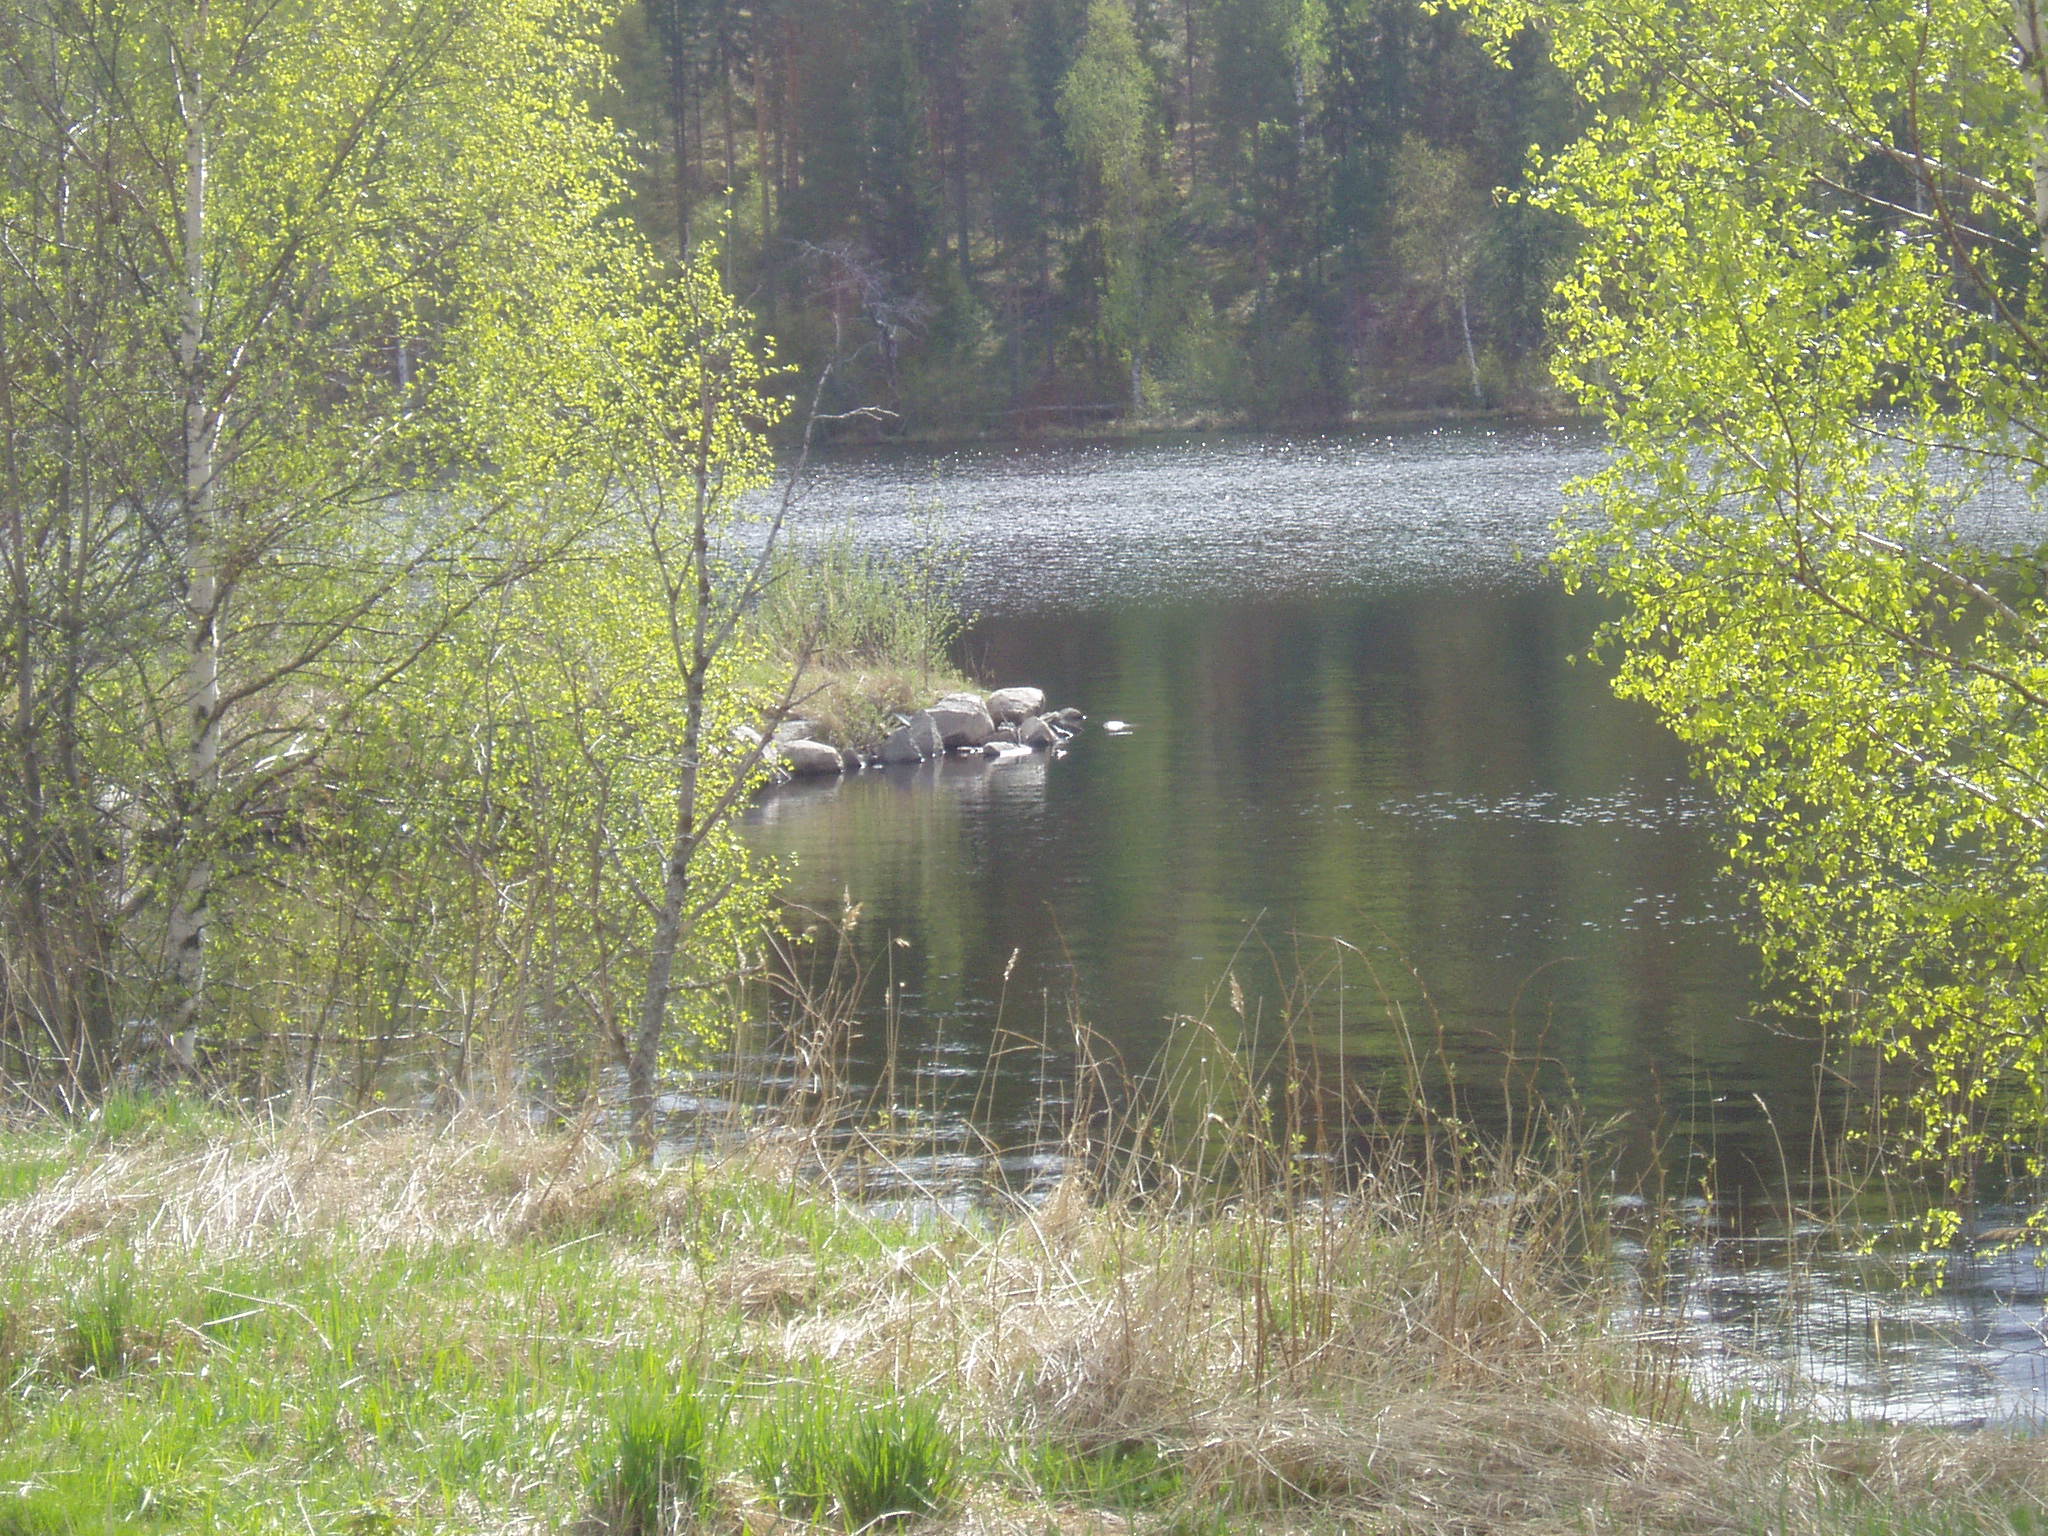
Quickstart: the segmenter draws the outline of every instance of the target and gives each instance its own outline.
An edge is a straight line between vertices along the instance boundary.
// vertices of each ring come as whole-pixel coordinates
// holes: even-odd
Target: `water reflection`
[[[1557,589],[1524,555],[1547,548],[1563,481],[1598,464],[1599,440],[1582,430],[1417,433],[1379,439],[1233,440],[840,459],[805,508],[799,535],[849,527],[859,541],[904,553],[942,535],[973,609],[966,660],[992,682],[1031,682],[1093,716],[1134,722],[1125,737],[1088,730],[1063,762],[955,762],[778,789],[753,808],[749,836],[791,866],[790,899],[821,914],[859,909],[852,942],[868,972],[850,1060],[856,1083],[919,1117],[927,1151],[896,1166],[883,1197],[959,1200],[983,1184],[1025,1191],[1057,1174],[1056,1131],[1078,1064],[1077,1025],[1127,1074],[1162,1081],[1190,1146],[1200,1139],[1205,1104],[1265,1075],[1284,1053],[1347,1106],[1404,1092],[1417,1079],[1495,1129],[1518,1094],[1574,1100],[1591,1120],[1617,1119],[1610,1155],[1620,1182],[1655,1170],[1668,1190],[1711,1189],[1725,1211],[1776,1211],[1835,1127],[1818,1091],[1817,1043],[1769,1010],[1740,932],[1744,893],[1725,876],[1714,812],[1669,737],[1580,660],[1600,613]],[[2034,1411],[2041,1393],[2040,1285],[1974,1259],[1930,1297],[1871,1285],[1848,1259],[1791,1265],[1742,1218],[1682,1252],[1651,1312],[1713,1390],[1798,1391],[1829,1412],[1969,1421]]]
[[[1414,1037],[1482,1110],[1509,1057],[1534,1062],[1544,1088],[1578,1094],[1594,1115],[1630,1113],[1634,1164],[1662,1143],[1757,1188],[1776,1170],[1758,1098],[1786,1125],[1811,1123],[1815,1060],[1810,1042],[1759,1026],[1756,975],[1737,934],[1741,897],[1722,877],[1711,807],[1654,721],[1611,698],[1601,669],[1579,663],[1598,611],[1564,595],[1527,556],[1548,547],[1564,481],[1599,464],[1600,439],[1582,427],[1513,431],[1433,430],[1370,438],[1215,438],[1120,446],[852,456],[829,465],[797,531],[849,528],[862,543],[906,553],[941,534],[974,609],[967,659],[994,681],[1030,681],[1094,716],[1135,722],[1130,736],[1086,732],[1066,761],[899,771],[777,791],[755,810],[755,841],[794,862],[791,897],[820,911],[857,902],[868,956],[900,1041],[1064,1033],[1072,1010],[1129,1062],[1151,1063],[1186,1016],[1214,1026],[1227,972],[1241,989],[1248,1056],[1289,1023],[1368,1089],[1407,1072]],[[1033,1084],[999,1068],[981,1127],[998,1139],[1030,1117]]]
[[[1282,1029],[1328,1056],[1359,1089],[1393,1091],[1419,1053],[1484,1116],[1511,1057],[1599,1117],[1632,1111],[1635,1161],[1664,1133],[1698,1136],[1736,1182],[1775,1168],[1752,1095],[1761,1094],[1786,1124],[1810,1119],[1814,1061],[1810,1045],[1755,1024],[1756,980],[1734,925],[1740,897],[1722,877],[1712,818],[1671,743],[1639,711],[1612,700],[1599,673],[1572,663],[1594,616],[1553,589],[1532,583],[1518,588],[1243,598],[992,614],[972,634],[992,676],[1031,679],[1092,714],[1136,722],[1131,736],[1085,732],[1066,759],[990,767],[974,760],[788,788],[763,799],[752,824],[758,845],[792,861],[791,898],[825,912],[851,896],[902,1041],[914,1055],[930,1039],[1067,1033],[1070,1008],[1134,1067],[1155,1061],[1184,1017],[1233,1034],[1249,1059],[1276,1047]],[[999,1063],[995,1085],[974,1084],[991,1137],[1035,1117],[1035,1081]],[[1232,976],[1244,1001],[1241,1019],[1226,1001]]]

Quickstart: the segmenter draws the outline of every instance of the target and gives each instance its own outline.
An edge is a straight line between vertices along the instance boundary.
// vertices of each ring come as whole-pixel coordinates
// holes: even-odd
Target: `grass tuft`
[[[961,1448],[931,1404],[917,1397],[885,1397],[875,1403],[861,1403],[842,1388],[815,1377],[780,1383],[751,1419],[746,1436],[746,1469],[781,1511],[816,1522],[835,1512],[848,1530],[859,1530],[911,1517],[939,1515],[953,1503],[959,1487]]]
[[[819,738],[844,747],[869,747],[879,744],[895,726],[893,716],[923,708],[941,693],[973,689],[950,661],[967,621],[958,599],[958,556],[929,528],[919,548],[905,554],[861,547],[848,527],[804,547],[783,545],[754,620],[777,660],[804,660],[801,712]]]
[[[961,1451],[932,1406],[916,1399],[893,1399],[863,1413],[840,1454],[834,1480],[841,1514],[849,1530],[860,1530],[897,1519],[939,1515],[953,1502]]]
[[[1035,1443],[1028,1454],[1027,1473],[1042,1496],[1055,1503],[1074,1503],[1132,1514],[1174,1501],[1184,1489],[1184,1478],[1180,1465],[1149,1440],[1127,1439],[1086,1450],[1058,1440]]]
[[[817,1520],[830,1509],[835,1495],[835,1466],[844,1411],[839,1392],[819,1379],[779,1382],[748,1423],[745,1433],[745,1467],[752,1479],[782,1512]]]
[[[604,1471],[599,1501],[612,1530],[624,1536],[664,1536],[684,1525],[699,1507],[710,1485],[714,1459],[714,1416],[694,1370],[686,1367],[665,1371],[651,1362],[642,1364],[637,1378],[613,1405],[610,1417],[613,1449],[610,1464]]]
[[[74,1373],[112,1379],[127,1370],[135,1308],[133,1273],[129,1265],[116,1257],[104,1261],[90,1293],[78,1299],[70,1310],[65,1336],[64,1361]]]

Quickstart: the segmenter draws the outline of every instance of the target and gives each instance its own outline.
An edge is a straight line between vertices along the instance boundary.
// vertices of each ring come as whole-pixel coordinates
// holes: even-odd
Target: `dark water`
[[[806,507],[806,521],[905,554],[936,535],[958,548],[971,669],[996,682],[1033,682],[1092,718],[1065,758],[998,766],[963,761],[779,789],[753,812],[751,837],[791,863],[790,896],[827,913],[850,896],[876,977],[869,1048],[879,1051],[885,999],[908,1086],[923,1106],[971,1117],[1000,1143],[1037,1124],[1049,1063],[1028,1049],[987,1064],[994,1039],[1065,1037],[1073,1013],[1134,1070],[1194,1050],[1232,1050],[1255,1069],[1287,1023],[1328,1080],[1395,1094],[1418,1060],[1438,1092],[1453,1077],[1470,1113],[1498,1124],[1508,1081],[1628,1122],[1616,1156],[1640,1167],[1656,1144],[1703,1163],[1734,1193],[1775,1178],[1779,1154],[1757,1100],[1798,1140],[1813,1119],[1814,1051],[1794,1034],[1758,1023],[1757,979],[1736,931],[1741,895],[1721,877],[1712,806],[1689,781],[1679,752],[1645,712],[1612,699],[1602,668],[1577,661],[1599,616],[1589,599],[1567,597],[1540,565],[1565,480],[1596,465],[1600,441],[1580,428],[1320,439],[1209,439],[1152,446],[854,458],[831,464]],[[1121,737],[1094,728],[1112,717],[1134,727]]]
[[[1741,936],[1744,894],[1723,872],[1714,810],[1655,721],[1610,696],[1604,667],[1581,659],[1600,615],[1591,599],[1566,596],[1540,565],[1566,480],[1597,465],[1601,441],[1581,428],[1300,440],[1235,437],[1132,446],[850,456],[829,463],[801,513],[799,536],[835,529],[907,558],[941,538],[974,620],[964,660],[993,683],[1033,683],[1092,717],[1065,757],[998,766],[960,761],[779,788],[752,809],[748,836],[787,865],[789,898],[830,918],[857,909],[849,943],[867,968],[854,1084],[914,1108],[940,1151],[903,1170],[921,1198],[964,1191],[994,1164],[1013,1186],[1058,1170],[1033,1149],[1067,1103],[1077,1021],[1128,1074],[1168,1081],[1194,1121],[1212,1089],[1271,1076],[1280,1040],[1332,1098],[1400,1100],[1414,1083],[1493,1130],[1537,1100],[1609,1119],[1616,1186],[1660,1171],[1667,1192],[1710,1191],[1639,1323],[1666,1338],[1696,1383],[1845,1416],[1964,1423],[2040,1416],[2048,1399],[2040,1255],[1958,1260],[1931,1289],[1884,1282],[1813,1234],[1786,1236],[1814,1143],[1834,1136],[1808,1030],[1771,1009]]]

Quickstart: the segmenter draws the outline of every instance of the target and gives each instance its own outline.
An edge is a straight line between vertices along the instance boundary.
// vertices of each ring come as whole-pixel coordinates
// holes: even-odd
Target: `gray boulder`
[[[805,737],[781,742],[780,748],[781,755],[791,773],[797,776],[836,774],[844,771],[845,765],[840,749]]]
[[[1020,743],[1035,748],[1047,748],[1056,747],[1069,740],[1070,734],[1048,718],[1032,715],[1017,726],[1017,738]]]
[[[773,740],[778,746],[798,741],[815,740],[813,733],[815,727],[813,722],[798,718],[790,718],[777,725],[773,733]]]
[[[1036,714],[1044,708],[1045,698],[1043,690],[1034,687],[1015,686],[998,689],[986,697],[986,709],[996,723],[1017,723]]]
[[[915,764],[940,755],[944,749],[944,742],[931,711],[919,711],[888,737],[881,746],[879,756],[885,764]]]
[[[935,723],[946,748],[979,747],[987,741],[995,728],[995,722],[979,697],[972,694],[952,694],[941,699],[926,712]]]

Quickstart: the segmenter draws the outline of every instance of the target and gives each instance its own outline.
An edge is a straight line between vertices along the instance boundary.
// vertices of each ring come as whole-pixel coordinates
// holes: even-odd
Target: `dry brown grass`
[[[813,662],[804,672],[799,716],[812,722],[814,738],[863,751],[876,747],[896,728],[895,716],[915,713],[949,692],[981,692],[975,683],[944,665],[927,668],[897,663],[848,659],[837,662]]]
[[[335,1126],[293,1123],[211,1140],[197,1149],[151,1141],[113,1146],[58,1175],[9,1207],[0,1246],[21,1254],[118,1233],[145,1251],[182,1249],[224,1254],[345,1233],[365,1252],[479,1239],[515,1242],[542,1235],[628,1197],[620,1163],[588,1129],[546,1137],[505,1116],[463,1116],[434,1125],[372,1117]]]
[[[363,1252],[559,1251],[569,1243],[646,1306],[634,1326],[717,1340],[724,1356],[768,1377],[821,1367],[874,1391],[933,1395],[978,1460],[969,1495],[949,1524],[960,1531],[1296,1529],[1433,1533],[2035,1531],[2048,1504],[2048,1457],[2038,1440],[2008,1434],[1862,1429],[1746,1417],[1686,1392],[1669,1356],[1611,1331],[1614,1281],[1579,1160],[1557,1153],[1440,1165],[1427,1176],[1390,1162],[1342,1190],[1289,1188],[1175,1200],[1113,1187],[1106,1172],[1077,1170],[1045,1200],[979,1218],[885,1216],[840,1197],[810,1174],[820,1146],[788,1135],[742,1143],[723,1156],[660,1170],[622,1162],[590,1128],[543,1135],[507,1115],[435,1126],[375,1122],[244,1130],[197,1146],[151,1143],[100,1148],[0,1209],[0,1254],[14,1276],[118,1234],[137,1265],[172,1273],[180,1264],[314,1244]],[[1045,1445],[1087,1453],[1142,1445],[1176,1469],[1177,1489],[1143,1509],[1118,1513],[1031,1483],[1031,1455]],[[755,1530],[789,1526],[741,1487],[726,1494],[727,1517]]]

